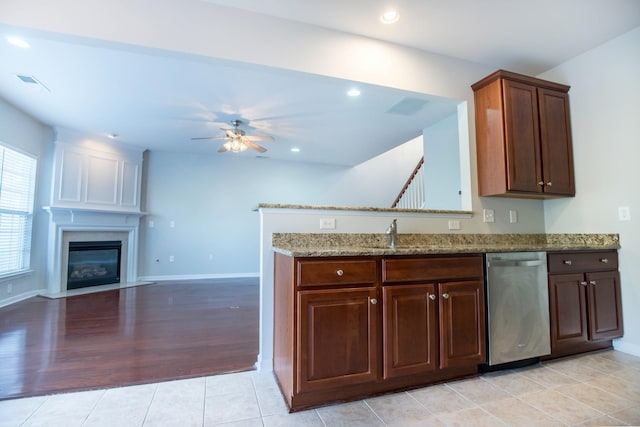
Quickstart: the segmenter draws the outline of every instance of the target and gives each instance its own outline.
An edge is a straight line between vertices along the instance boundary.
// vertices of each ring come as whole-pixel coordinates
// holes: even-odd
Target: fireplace
[[[120,283],[122,241],[70,241],[69,245],[67,279],[67,290],[75,289],[93,286]]]

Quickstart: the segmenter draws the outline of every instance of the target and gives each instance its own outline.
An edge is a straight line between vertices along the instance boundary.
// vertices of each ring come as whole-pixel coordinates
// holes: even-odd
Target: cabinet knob
[[[449,294],[448,293],[445,293],[441,296],[445,299],[448,299],[449,298]]]
[[[580,284],[585,287],[587,286],[587,282],[585,281],[581,281]]]
[[[568,265],[572,265],[572,261],[570,260],[565,260],[564,259],[563,264]]]
[[[540,186],[544,186],[544,182],[543,181],[539,181],[538,184]]]
[[[591,285],[596,285],[596,281],[594,280],[592,280],[588,283]]]
[[[429,299],[434,300],[436,299],[436,295],[434,294],[427,294]]]
[[[342,275],[343,277],[344,271],[340,269],[336,271],[336,274],[341,277]]]
[[[376,298],[372,298],[371,300],[371,304],[375,305],[376,303],[377,305],[377,300]]]
[[[606,263],[604,264],[608,263],[608,259],[606,258],[601,258],[600,261],[602,263]]]
[[[549,183],[548,181],[546,185],[548,186],[552,186],[552,182],[549,181]]]

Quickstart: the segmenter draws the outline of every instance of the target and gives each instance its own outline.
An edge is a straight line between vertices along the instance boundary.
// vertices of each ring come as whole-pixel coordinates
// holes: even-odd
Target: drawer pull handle
[[[448,299],[449,298],[449,294],[448,293],[445,293],[441,296],[445,299]]]
[[[436,299],[436,295],[434,294],[428,294],[428,298],[431,300],[435,300]]]
[[[543,181],[539,181],[538,184],[540,186],[544,186],[544,182]]]
[[[336,271],[336,274],[341,277],[342,275],[343,277],[344,271],[341,269],[340,269]]]
[[[564,259],[563,264],[568,265],[572,265],[572,261],[570,260],[565,260]]]
[[[371,304],[375,305],[376,303],[377,305],[377,300],[376,298],[372,298],[371,300]]]
[[[592,280],[588,283],[591,285],[596,285],[596,281],[594,280]]]
[[[604,258],[600,259],[601,264],[602,263],[606,263],[604,264],[608,263],[608,259],[607,258]]]
[[[549,181],[549,183],[548,181],[546,185],[548,186],[552,186],[552,182]]]
[[[585,287],[587,286],[587,282],[585,281],[581,281],[580,284]]]

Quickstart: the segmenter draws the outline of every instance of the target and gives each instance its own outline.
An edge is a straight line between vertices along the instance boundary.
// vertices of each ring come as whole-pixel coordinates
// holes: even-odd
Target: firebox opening
[[[69,242],[69,249],[67,283],[68,290],[101,285],[120,283],[121,257],[122,241],[87,241],[85,242]]]

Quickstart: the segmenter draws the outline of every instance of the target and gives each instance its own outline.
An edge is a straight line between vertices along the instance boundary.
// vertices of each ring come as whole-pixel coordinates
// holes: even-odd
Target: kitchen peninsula
[[[611,347],[611,338],[622,335],[619,282],[617,268],[618,234],[398,234],[394,250],[390,248],[388,234],[346,233],[273,233],[274,266],[274,370],[284,396],[292,411],[339,401],[349,400],[478,374],[480,366],[486,363],[486,318],[484,254],[490,252],[541,251],[548,253],[551,268],[557,265],[584,270],[579,279],[573,271],[549,282],[551,321],[552,357]],[[584,274],[592,274],[602,280],[601,284],[585,287]],[[594,310],[608,321],[607,325],[595,324]],[[569,320],[554,315],[554,310],[561,306]],[[577,335],[573,331],[576,320],[583,326]],[[585,325],[590,317],[589,330]],[[603,330],[600,339],[596,332]]]

